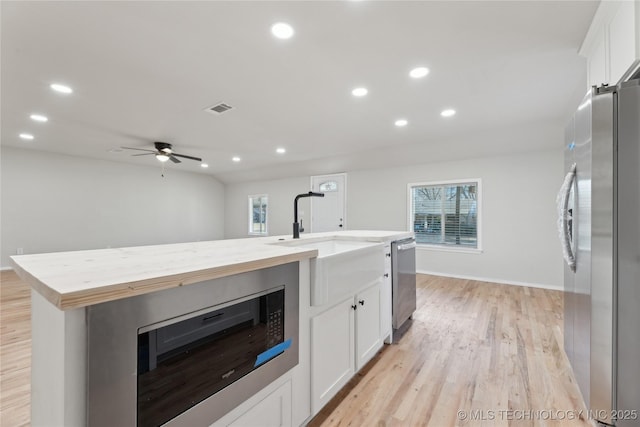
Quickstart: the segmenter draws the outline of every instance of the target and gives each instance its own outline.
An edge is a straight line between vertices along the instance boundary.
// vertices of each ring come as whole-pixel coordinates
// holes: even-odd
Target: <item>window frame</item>
[[[482,238],[482,202],[483,198],[482,189],[482,182],[481,178],[471,178],[467,179],[457,179],[437,181],[407,183],[407,228],[409,232],[414,232],[413,197],[412,189],[416,187],[433,186],[450,186],[462,184],[476,184],[476,234],[477,244],[475,248],[466,246],[446,244],[417,243],[418,249],[432,250],[446,252],[471,253],[483,253]]]
[[[269,209],[268,194],[262,194],[248,195],[248,235],[253,236],[268,236],[268,229]],[[253,231],[253,200],[259,198],[261,206],[266,205],[265,211],[264,226],[264,231]],[[263,204],[262,199],[266,199]]]

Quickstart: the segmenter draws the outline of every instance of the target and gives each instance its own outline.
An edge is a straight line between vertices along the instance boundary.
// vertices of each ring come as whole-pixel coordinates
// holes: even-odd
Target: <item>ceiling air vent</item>
[[[208,107],[204,110],[206,111],[213,114],[219,115],[233,108],[233,107],[225,103],[218,103],[218,104]]]

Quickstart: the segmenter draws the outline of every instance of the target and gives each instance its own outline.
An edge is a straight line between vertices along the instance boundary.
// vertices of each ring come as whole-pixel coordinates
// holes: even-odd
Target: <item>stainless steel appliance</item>
[[[566,130],[565,167],[567,174],[559,196],[559,227],[566,264],[564,273],[565,327],[565,349],[591,417],[602,423],[637,427],[640,423],[640,368],[640,252],[640,116],[640,70],[629,80],[616,86],[594,88],[583,100]]]
[[[88,426],[138,426],[209,425],[298,364],[299,273],[298,262],[282,265],[92,306],[87,309],[88,329]]]
[[[415,253],[416,243],[414,238],[411,238],[393,242],[391,246],[392,252],[392,325],[393,329],[397,329],[401,327],[404,322],[411,317],[416,308],[416,268]]]

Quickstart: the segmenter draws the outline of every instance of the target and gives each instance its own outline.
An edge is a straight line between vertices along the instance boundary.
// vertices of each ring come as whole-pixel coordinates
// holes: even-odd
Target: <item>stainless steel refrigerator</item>
[[[640,71],[636,70],[627,81],[616,86],[595,88],[585,97],[566,129],[565,163],[566,177],[558,196],[559,216],[558,224],[565,260],[564,285],[564,317],[565,349],[591,417],[603,423],[627,427],[640,425],[640,318],[640,79]]]

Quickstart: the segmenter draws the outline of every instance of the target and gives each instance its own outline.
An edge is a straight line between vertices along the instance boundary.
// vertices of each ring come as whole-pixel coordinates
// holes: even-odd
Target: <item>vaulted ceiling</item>
[[[564,122],[585,89],[585,61],[577,52],[599,2],[588,1],[406,1],[314,1],[32,2],[1,2],[2,34],[1,68],[2,145],[147,165],[158,163],[153,156],[131,156],[137,153],[119,147],[153,148],[153,141],[171,142],[177,152],[202,157],[208,168],[188,160],[167,167],[212,174],[224,182],[293,175],[333,172],[376,165],[389,160],[412,162],[429,152],[472,153],[548,148],[549,140],[517,138],[504,132],[543,127]],[[284,21],[294,28],[294,36],[284,41],[271,35],[271,26]],[[74,92],[66,95],[50,90],[51,82],[68,84]],[[227,103],[232,109],[219,115],[204,111],[217,103]],[[418,66],[428,67],[430,74],[416,80],[408,72]],[[29,118],[34,112],[48,116],[47,123],[35,122]],[[367,96],[353,97],[353,88],[367,87]],[[457,110],[452,118],[439,115],[446,107]],[[20,133],[32,134],[33,140],[21,140]],[[407,126],[394,126],[397,119],[406,119]]]

